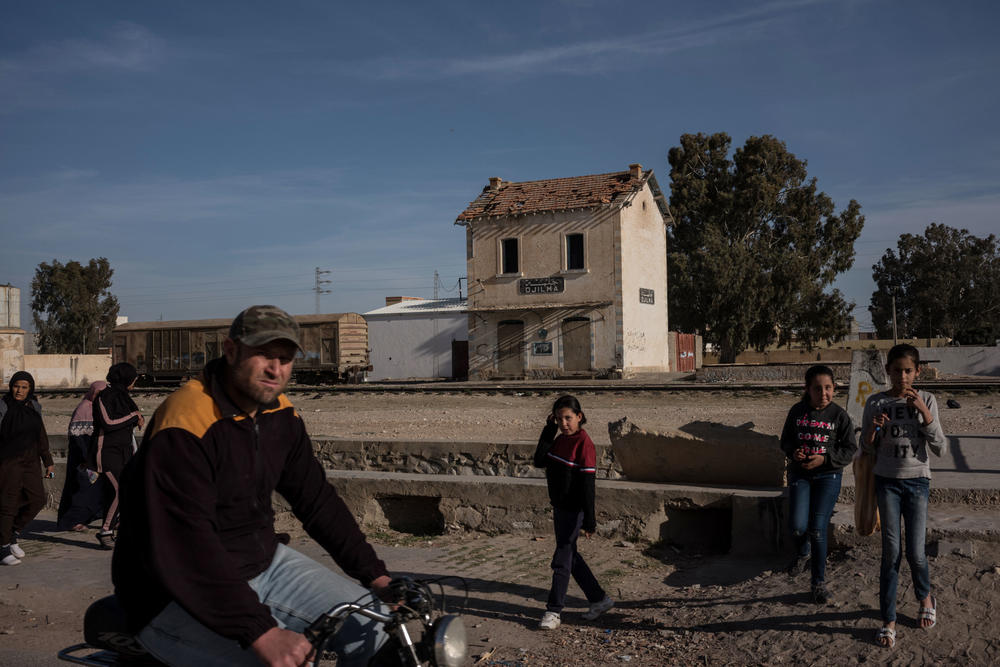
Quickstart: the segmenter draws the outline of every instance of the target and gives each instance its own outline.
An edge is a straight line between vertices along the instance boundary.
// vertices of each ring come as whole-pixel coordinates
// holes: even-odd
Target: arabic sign
[[[551,356],[553,353],[553,348],[552,341],[547,341],[543,342],[534,342],[532,353],[537,356]]]
[[[561,277],[553,277],[551,278],[545,278],[523,279],[519,280],[519,293],[523,295],[538,294],[560,293],[564,291],[564,279]]]
[[[654,304],[654,290],[650,289],[643,288],[639,288],[639,302],[643,304]]]

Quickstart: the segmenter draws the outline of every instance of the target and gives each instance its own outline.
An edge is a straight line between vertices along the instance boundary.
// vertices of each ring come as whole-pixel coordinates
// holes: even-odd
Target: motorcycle
[[[348,617],[357,613],[381,624],[390,638],[371,661],[380,665],[397,665],[401,667],[461,667],[468,659],[468,647],[464,625],[460,614],[446,613],[442,581],[449,578],[422,580],[403,577],[392,580],[390,587],[395,605],[387,612],[381,612],[377,599],[338,604],[319,617],[303,633],[316,650],[315,655],[321,659]],[[87,609],[84,620],[84,643],[64,648],[56,654],[60,660],[93,667],[163,667],[162,663],[148,653],[126,626],[125,613],[113,595],[95,601]],[[431,587],[434,583],[440,587],[440,603],[436,604]],[[409,627],[417,628],[418,635],[415,640]]]

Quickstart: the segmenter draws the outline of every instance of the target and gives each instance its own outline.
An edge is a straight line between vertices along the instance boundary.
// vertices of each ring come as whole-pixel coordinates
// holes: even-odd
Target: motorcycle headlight
[[[466,661],[468,654],[466,632],[461,617],[456,615],[444,615],[435,622],[433,650],[437,666],[442,667],[459,667]]]

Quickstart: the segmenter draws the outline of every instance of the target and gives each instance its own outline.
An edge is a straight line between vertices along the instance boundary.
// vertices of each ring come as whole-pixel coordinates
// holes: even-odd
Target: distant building
[[[368,374],[368,380],[393,380],[455,378],[464,379],[468,373],[468,326],[467,303],[465,299],[423,299],[412,297],[386,297],[386,306],[363,314],[368,325],[368,337],[372,369]]]
[[[25,331],[21,329],[20,314],[20,289],[9,284],[0,285],[0,383],[0,387],[5,393],[10,377],[16,372],[23,369],[23,358],[25,351]]]
[[[552,375],[657,372],[671,370],[668,339],[666,226],[670,218],[667,204],[652,171],[633,163],[627,171],[525,182],[506,182],[495,176],[455,221],[466,228],[469,324],[470,372],[474,377],[515,377]]]

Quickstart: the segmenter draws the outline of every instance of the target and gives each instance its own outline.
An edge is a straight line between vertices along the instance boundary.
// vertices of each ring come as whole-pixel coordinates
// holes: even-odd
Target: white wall
[[[452,340],[468,341],[468,317],[466,312],[433,316],[409,316],[399,315],[383,316],[367,315],[370,358],[373,369],[368,375],[370,380],[452,377]]]
[[[990,347],[969,346],[965,347],[950,347],[918,348],[922,360],[930,360],[930,365],[938,369],[941,373],[967,375],[1000,376],[1000,347]]]
[[[622,272],[623,368],[627,370],[668,371],[670,367],[668,336],[666,242],[666,229],[661,214],[647,184],[629,206],[622,211]],[[653,290],[653,304],[641,303],[639,297],[640,288]]]
[[[87,387],[95,381],[104,380],[111,365],[111,355],[96,354],[92,355],[54,355],[24,355],[24,369],[33,375],[37,387],[49,388],[62,387]]]
[[[24,352],[23,348],[25,332],[19,329],[0,329],[0,391],[6,391],[10,377],[16,372],[22,369]]]

